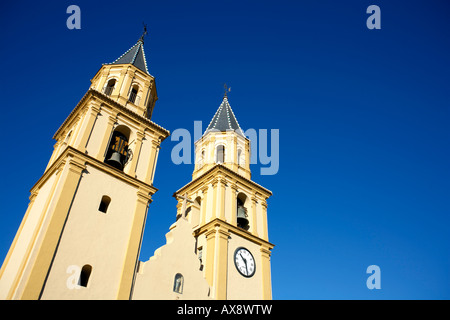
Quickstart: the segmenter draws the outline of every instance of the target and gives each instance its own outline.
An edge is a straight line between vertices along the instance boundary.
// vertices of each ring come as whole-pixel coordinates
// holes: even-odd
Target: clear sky
[[[152,120],[171,131],[182,127],[193,133],[194,121],[202,121],[205,129],[222,100],[224,82],[231,87],[229,101],[242,129],[280,129],[279,170],[275,175],[260,175],[261,164],[252,165],[252,179],[274,193],[268,201],[269,240],[276,245],[271,256],[274,299],[450,299],[450,151],[450,60],[450,3],[444,0],[422,1],[345,0],[299,1],[75,1],[1,2],[0,7],[0,42],[3,170],[0,197],[0,260],[4,258],[28,205],[29,190],[43,173],[53,149],[52,136],[87,90],[91,79],[103,63],[111,62],[136,43],[142,32],[142,21],[149,25],[145,48],[149,72],[155,77],[159,97]],[[164,235],[176,217],[176,201],[171,194],[191,180],[193,165],[175,165],[171,160],[171,150],[178,142],[167,139],[163,142],[154,183],[159,190],[151,203],[140,260],[147,260],[156,248],[165,243]],[[81,30],[69,30],[66,26],[67,6],[77,4],[81,10]],[[373,3],[381,8],[381,30],[368,30],[366,8]],[[368,290],[366,268],[377,264],[381,271],[381,289]]]

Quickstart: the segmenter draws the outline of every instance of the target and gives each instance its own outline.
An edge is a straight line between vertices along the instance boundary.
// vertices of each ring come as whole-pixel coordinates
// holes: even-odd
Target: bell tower
[[[203,135],[195,144],[195,167],[192,181],[173,194],[178,200],[177,218],[185,218],[191,223],[196,241],[196,252],[206,279],[211,289],[211,298],[216,299],[272,299],[270,260],[271,250],[274,246],[268,240],[267,211],[267,200],[273,193],[251,180],[250,163],[250,140],[246,138],[235,117],[225,92],[223,100]]]
[[[64,121],[53,137],[56,141],[53,153],[42,176],[32,188],[29,205],[0,271],[0,299],[129,299],[132,291],[144,227],[151,198],[157,190],[153,184],[158,153],[161,143],[170,133],[150,120],[157,97],[155,78],[149,73],[144,50],[144,33],[138,42],[112,63],[104,64],[93,77],[90,88]]]

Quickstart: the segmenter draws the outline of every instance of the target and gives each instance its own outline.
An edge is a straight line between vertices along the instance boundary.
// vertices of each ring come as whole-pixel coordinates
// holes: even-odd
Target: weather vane
[[[230,92],[231,91],[231,87],[228,87],[226,83],[224,85],[224,97],[227,97],[227,92]]]
[[[147,34],[147,26],[143,21],[143,33],[140,39],[143,41],[144,41],[144,38]]]

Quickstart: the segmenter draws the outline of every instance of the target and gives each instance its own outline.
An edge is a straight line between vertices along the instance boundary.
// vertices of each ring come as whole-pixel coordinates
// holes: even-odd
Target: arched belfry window
[[[216,163],[224,163],[225,161],[225,146],[223,145],[218,145],[216,149]]]
[[[116,79],[110,79],[107,83],[106,88],[105,86],[104,93],[108,96],[110,96],[112,93],[114,89],[116,83]]]
[[[243,164],[243,162],[241,158],[242,154],[242,150],[240,149],[238,149],[237,154],[237,164],[240,166],[244,165]]]
[[[120,126],[113,132],[105,159],[105,163],[106,163],[120,170],[122,170],[129,159],[131,154],[128,148],[128,143],[129,139],[130,131],[126,126]]]
[[[179,273],[178,272],[175,276],[174,280],[173,289],[174,292],[181,294],[183,293],[184,279],[183,275]]]
[[[138,104],[139,102],[138,100],[137,102],[137,97],[139,90],[139,89],[138,85],[133,85],[131,90],[129,98],[129,102],[133,103],[134,104]]]
[[[201,153],[199,161],[199,165],[201,168],[204,164],[205,160],[205,150],[202,150]]]
[[[84,265],[81,270],[79,281],[79,283],[78,284],[83,287],[87,287],[92,270],[92,266],[88,265]]]
[[[248,218],[247,209],[245,205],[247,201],[247,197],[244,193],[239,193],[236,200],[237,202],[237,226],[245,230],[248,230],[250,226],[249,227],[249,222]]]

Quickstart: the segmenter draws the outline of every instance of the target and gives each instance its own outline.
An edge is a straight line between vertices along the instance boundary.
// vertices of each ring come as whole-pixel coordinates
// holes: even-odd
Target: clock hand
[[[240,254],[240,255],[244,262],[246,267],[247,274],[247,276],[249,272],[248,271],[247,260],[243,257],[241,253]]]

